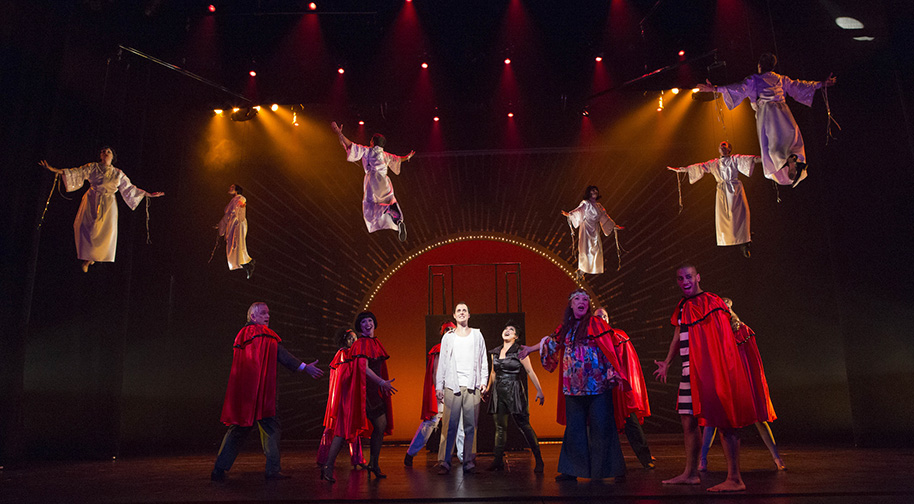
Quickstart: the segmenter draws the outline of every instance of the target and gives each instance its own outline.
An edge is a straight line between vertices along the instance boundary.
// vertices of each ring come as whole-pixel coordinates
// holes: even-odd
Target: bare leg
[[[683,428],[686,454],[686,464],[683,473],[671,479],[662,481],[663,484],[688,485],[696,485],[700,484],[699,474],[697,469],[699,452],[701,445],[701,437],[699,433],[697,418],[692,415],[681,415],[681,419]]]
[[[725,481],[707,489],[711,492],[730,492],[745,491],[746,487],[741,478],[739,466],[739,457],[740,441],[739,436],[735,429],[729,428],[721,428],[721,439],[727,462],[728,473]]]
[[[755,425],[762,439],[772,456],[774,462],[777,467],[777,470],[782,471],[786,470],[786,466],[780,457],[778,449],[769,425],[767,422],[756,422]]]
[[[712,446],[717,430],[715,427],[709,427],[707,426],[702,429],[703,434],[702,439],[702,444],[699,458],[698,471],[702,472],[707,471],[707,455],[711,446]]]

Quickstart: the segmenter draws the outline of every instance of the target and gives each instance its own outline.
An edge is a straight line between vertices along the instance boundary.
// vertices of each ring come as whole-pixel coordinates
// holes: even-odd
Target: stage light
[[[340,67],[339,67],[337,71],[338,71],[339,74],[344,74],[345,72],[344,68]]]
[[[364,126],[365,122],[362,120],[361,120],[357,123],[361,126]]]
[[[603,58],[600,56],[596,56],[595,59],[596,62],[602,62]]]
[[[872,41],[876,39],[874,37],[866,36],[860,36],[858,37],[853,37],[853,40],[860,41]]]
[[[697,93],[701,91],[696,87],[697,88],[693,88],[692,91],[693,93]]]
[[[249,73],[250,76],[252,77],[256,77],[256,75],[257,75],[255,70],[251,70]]]
[[[658,99],[658,105],[657,110],[658,112],[663,110],[664,107],[663,102],[663,93],[661,92]]]
[[[271,105],[271,110],[275,112],[276,111],[278,111],[279,107],[279,105],[274,103],[274,104]]]
[[[510,65],[511,63],[511,62],[510,58],[506,58],[504,61],[505,66],[506,65]]]
[[[864,24],[858,20],[854,18],[850,17],[839,17],[835,19],[836,24],[843,29],[847,30],[858,29],[864,29]]]
[[[297,120],[297,113],[293,112],[293,116],[292,121],[293,126],[299,126],[299,124]]]
[[[433,121],[435,122],[439,122],[440,118],[438,116],[434,116],[436,117],[433,117]]]
[[[312,11],[317,9],[317,7],[316,3],[312,2],[308,6],[311,11],[312,9]]]
[[[223,116],[223,110],[221,109],[214,109],[214,112],[216,116]]]
[[[671,91],[674,95],[678,94],[680,92],[679,88],[672,88]]]
[[[217,10],[216,9],[215,5],[211,4],[208,7],[209,12],[213,13]]]
[[[261,106],[259,105],[255,106],[252,108],[258,112],[261,110]]]
[[[507,114],[508,118],[513,118],[514,116],[513,112],[510,112]]]
[[[590,114],[588,109],[585,107],[582,111],[582,116],[585,117],[589,117]]]
[[[424,62],[420,64],[423,69],[427,69],[428,68],[428,64],[426,62]]]
[[[680,50],[678,53],[679,56],[681,57],[685,55],[685,54],[684,50]]]
[[[231,116],[231,120],[238,122],[242,122],[250,120],[254,118],[257,114],[259,110],[259,107],[251,107],[249,108],[234,108]]]

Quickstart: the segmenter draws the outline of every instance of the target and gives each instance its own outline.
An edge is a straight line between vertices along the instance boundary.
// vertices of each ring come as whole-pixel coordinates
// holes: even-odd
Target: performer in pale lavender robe
[[[163,192],[147,192],[133,185],[125,174],[113,165],[116,153],[109,147],[103,147],[100,152],[100,161],[86,164],[78,168],[58,169],[50,166],[46,160],[39,161],[40,165],[53,172],[60,175],[68,193],[80,189],[87,180],[91,186],[83,195],[74,224],[75,241],[78,258],[82,260],[82,271],[87,272],[90,265],[96,262],[114,262],[116,254],[118,209],[114,195],[117,191],[133,211],[145,197],[163,197]]]
[[[249,280],[254,270],[254,260],[248,255],[246,244],[247,225],[246,214],[246,199],[243,195],[243,189],[240,185],[234,184],[229,189],[228,194],[233,195],[232,199],[225,208],[223,217],[217,226],[219,236],[224,236],[226,241],[226,249],[228,268],[231,270],[244,269]]]
[[[415,154],[415,150],[404,156],[399,156],[383,151],[386,140],[384,136],[376,133],[371,140],[369,146],[365,146],[351,142],[342,132],[338,124],[334,122],[330,125],[337,134],[341,144],[347,152],[347,161],[354,162],[361,161],[365,174],[363,185],[363,217],[369,233],[385,229],[397,230],[400,242],[406,241],[406,229],[401,210],[397,202],[390,179],[387,174],[389,169],[399,176],[402,161],[409,161]]]
[[[765,176],[779,184],[795,186],[807,177],[805,150],[802,135],[785,99],[786,95],[807,106],[811,106],[817,89],[834,85],[837,79],[831,75],[826,81],[810,81],[794,80],[773,71],[777,61],[776,55],[764,52],[759,59],[758,74],[749,76],[742,82],[724,86],[714,86],[709,82],[696,86],[700,91],[720,93],[727,107],[732,110],[748,97],[755,114]]]
[[[719,144],[720,157],[703,163],[699,163],[680,168],[668,167],[669,170],[688,173],[691,185],[702,178],[705,173],[711,173],[717,181],[717,194],[715,208],[715,218],[717,246],[728,246],[739,245],[744,256],[748,258],[750,254],[749,245],[751,240],[749,207],[742,184],[738,177],[740,173],[749,178],[752,174],[756,163],[762,162],[759,156],[731,154],[732,148],[729,142],[724,141]]]
[[[625,228],[616,224],[610,217],[604,207],[598,201],[601,197],[597,186],[588,186],[584,193],[584,198],[577,208],[569,212],[561,212],[567,218],[570,226],[578,229],[578,275],[603,273],[604,269],[603,260],[603,248],[600,232],[607,236],[611,233]]]

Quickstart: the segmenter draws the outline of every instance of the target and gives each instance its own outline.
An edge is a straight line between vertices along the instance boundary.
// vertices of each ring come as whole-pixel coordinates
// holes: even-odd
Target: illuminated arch
[[[388,280],[400,269],[412,260],[433,249],[462,241],[477,240],[486,240],[512,244],[525,248],[538,254],[551,262],[565,273],[577,286],[586,290],[592,299],[599,299],[584,280],[577,278],[575,274],[576,268],[550,250],[537,243],[509,234],[494,232],[471,232],[453,234],[438,239],[423,246],[417,248],[400,258],[380,274],[377,280],[373,283],[360,304],[362,311],[368,310],[371,303],[377,294]]]

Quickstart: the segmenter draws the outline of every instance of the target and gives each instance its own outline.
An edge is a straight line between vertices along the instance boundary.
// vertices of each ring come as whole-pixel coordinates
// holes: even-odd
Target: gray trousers
[[[439,449],[439,462],[446,467],[450,467],[448,454],[452,453],[456,440],[461,417],[463,421],[464,442],[463,447],[463,459],[464,467],[468,469],[475,466],[475,433],[478,420],[479,405],[481,400],[481,395],[478,390],[469,390],[465,387],[460,387],[460,391],[456,392],[444,387],[444,418],[447,422],[447,439],[444,452]]]
[[[269,417],[254,421],[260,432],[261,442],[266,459],[265,474],[270,475],[280,473],[280,452],[279,447],[281,428],[278,417]],[[243,442],[254,426],[244,427],[232,424],[226,432],[215,463],[215,468],[220,470],[227,471],[232,467]]]

